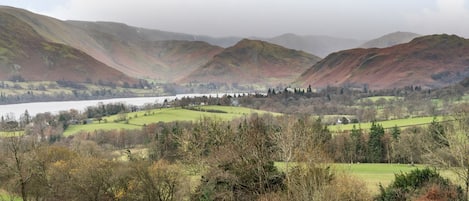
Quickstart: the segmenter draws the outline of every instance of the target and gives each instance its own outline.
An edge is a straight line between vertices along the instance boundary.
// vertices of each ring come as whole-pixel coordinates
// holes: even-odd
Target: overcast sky
[[[458,35],[469,38],[469,0],[0,0],[0,4],[18,7],[64,20],[109,21],[121,22],[135,26],[169,31],[216,36],[236,36],[247,37],[251,36],[268,37],[275,36],[285,33],[293,33],[303,35],[324,35],[362,39],[369,39],[378,37],[385,34],[397,31],[406,31],[424,34],[445,33]]]

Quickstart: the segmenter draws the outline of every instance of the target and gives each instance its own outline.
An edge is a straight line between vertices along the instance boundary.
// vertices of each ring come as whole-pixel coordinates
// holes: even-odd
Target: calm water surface
[[[173,100],[177,98],[179,99],[185,97],[192,97],[211,96],[213,97],[226,95],[224,94],[182,94],[174,96],[152,97],[124,98],[120,98],[101,100],[94,100],[72,101],[48,102],[23,103],[19,104],[0,105],[0,116],[7,116],[17,119],[27,110],[30,115],[34,116],[39,113],[50,112],[54,114],[60,111],[67,111],[71,109],[75,109],[79,111],[83,111],[89,106],[96,106],[100,103],[106,104],[111,103],[121,103],[139,106],[149,103],[163,103],[165,99],[169,101]]]

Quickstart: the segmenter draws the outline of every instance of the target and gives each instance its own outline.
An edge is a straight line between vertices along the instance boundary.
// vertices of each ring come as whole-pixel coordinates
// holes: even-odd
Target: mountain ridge
[[[366,42],[358,47],[361,48],[383,48],[392,46],[404,43],[407,43],[417,37],[420,37],[421,35],[415,33],[409,32],[403,32],[397,31],[399,32],[393,32],[371,40]]]
[[[432,35],[415,38],[410,42],[386,48],[374,48],[366,49],[360,48],[341,51],[330,55],[313,66],[302,74],[295,83],[305,86],[310,84],[314,86],[323,87],[329,85],[334,85],[353,84],[358,85],[367,84],[371,87],[376,88],[391,88],[418,85],[429,88],[441,87],[460,81],[469,75],[469,53],[469,40],[453,35],[440,34],[442,35]]]
[[[209,83],[207,82],[234,84],[256,84],[265,86],[269,86],[281,84],[288,84],[311,65],[320,60],[319,57],[300,51],[290,49],[263,41],[248,39],[243,39],[235,45],[226,49],[212,58],[209,62],[197,69],[185,78],[178,82],[183,83],[194,82]]]
[[[131,78],[116,70],[96,60],[88,55],[84,52],[69,46],[63,44],[47,41],[36,32],[32,27],[15,16],[4,12],[0,12],[0,49],[0,79],[4,80],[11,79],[22,79],[35,81],[50,80],[56,81],[65,79],[69,81],[86,82],[106,82],[124,85],[124,82],[131,83],[135,83],[136,79]]]
[[[328,36],[316,35],[299,35],[291,33],[286,33],[281,35],[270,38],[252,38],[254,39],[263,40],[273,44],[275,44],[291,49],[299,50],[304,51],[317,56],[324,57],[331,53],[341,50],[355,48],[359,46],[362,41],[354,39],[342,38]]]

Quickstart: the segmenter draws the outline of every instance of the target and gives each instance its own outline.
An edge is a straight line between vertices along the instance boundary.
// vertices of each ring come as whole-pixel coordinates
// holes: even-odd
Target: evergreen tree
[[[370,130],[368,145],[368,161],[371,162],[377,163],[378,162],[382,162],[384,157],[383,157],[385,153],[385,146],[382,140],[382,138],[384,135],[384,129],[381,124],[377,124],[373,121]]]
[[[358,128],[358,130],[354,124],[353,127],[351,131],[351,136],[353,157],[353,161],[360,162],[364,162],[365,156],[366,145],[363,139],[363,133],[361,127]]]
[[[428,128],[428,134],[430,135],[430,139],[432,140],[436,147],[437,148],[448,147],[449,145],[448,140],[446,136],[444,126],[435,119],[434,117],[431,123]]]
[[[398,128],[396,124],[392,129],[391,132],[391,134],[394,140],[397,140],[400,136],[400,132],[401,132],[399,128],[399,126]]]

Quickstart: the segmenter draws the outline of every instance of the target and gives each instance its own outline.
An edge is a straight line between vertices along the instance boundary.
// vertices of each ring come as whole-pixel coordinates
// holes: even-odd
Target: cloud
[[[467,1],[463,0],[437,0],[436,3],[437,6],[436,9],[432,9],[426,8],[415,14],[410,14],[407,19],[408,19],[409,28],[420,31],[420,33],[424,34],[445,33],[451,34],[455,34],[466,37],[469,37],[469,17],[469,11]]]
[[[366,39],[372,38],[395,31],[410,31],[422,34],[449,33],[469,37],[469,9],[468,0],[399,0],[387,1],[365,0],[242,0],[98,0],[69,0],[56,5],[45,14],[67,20],[108,21],[122,22],[130,25],[170,31],[217,36],[273,36],[285,33],[308,34],[316,34]]]

